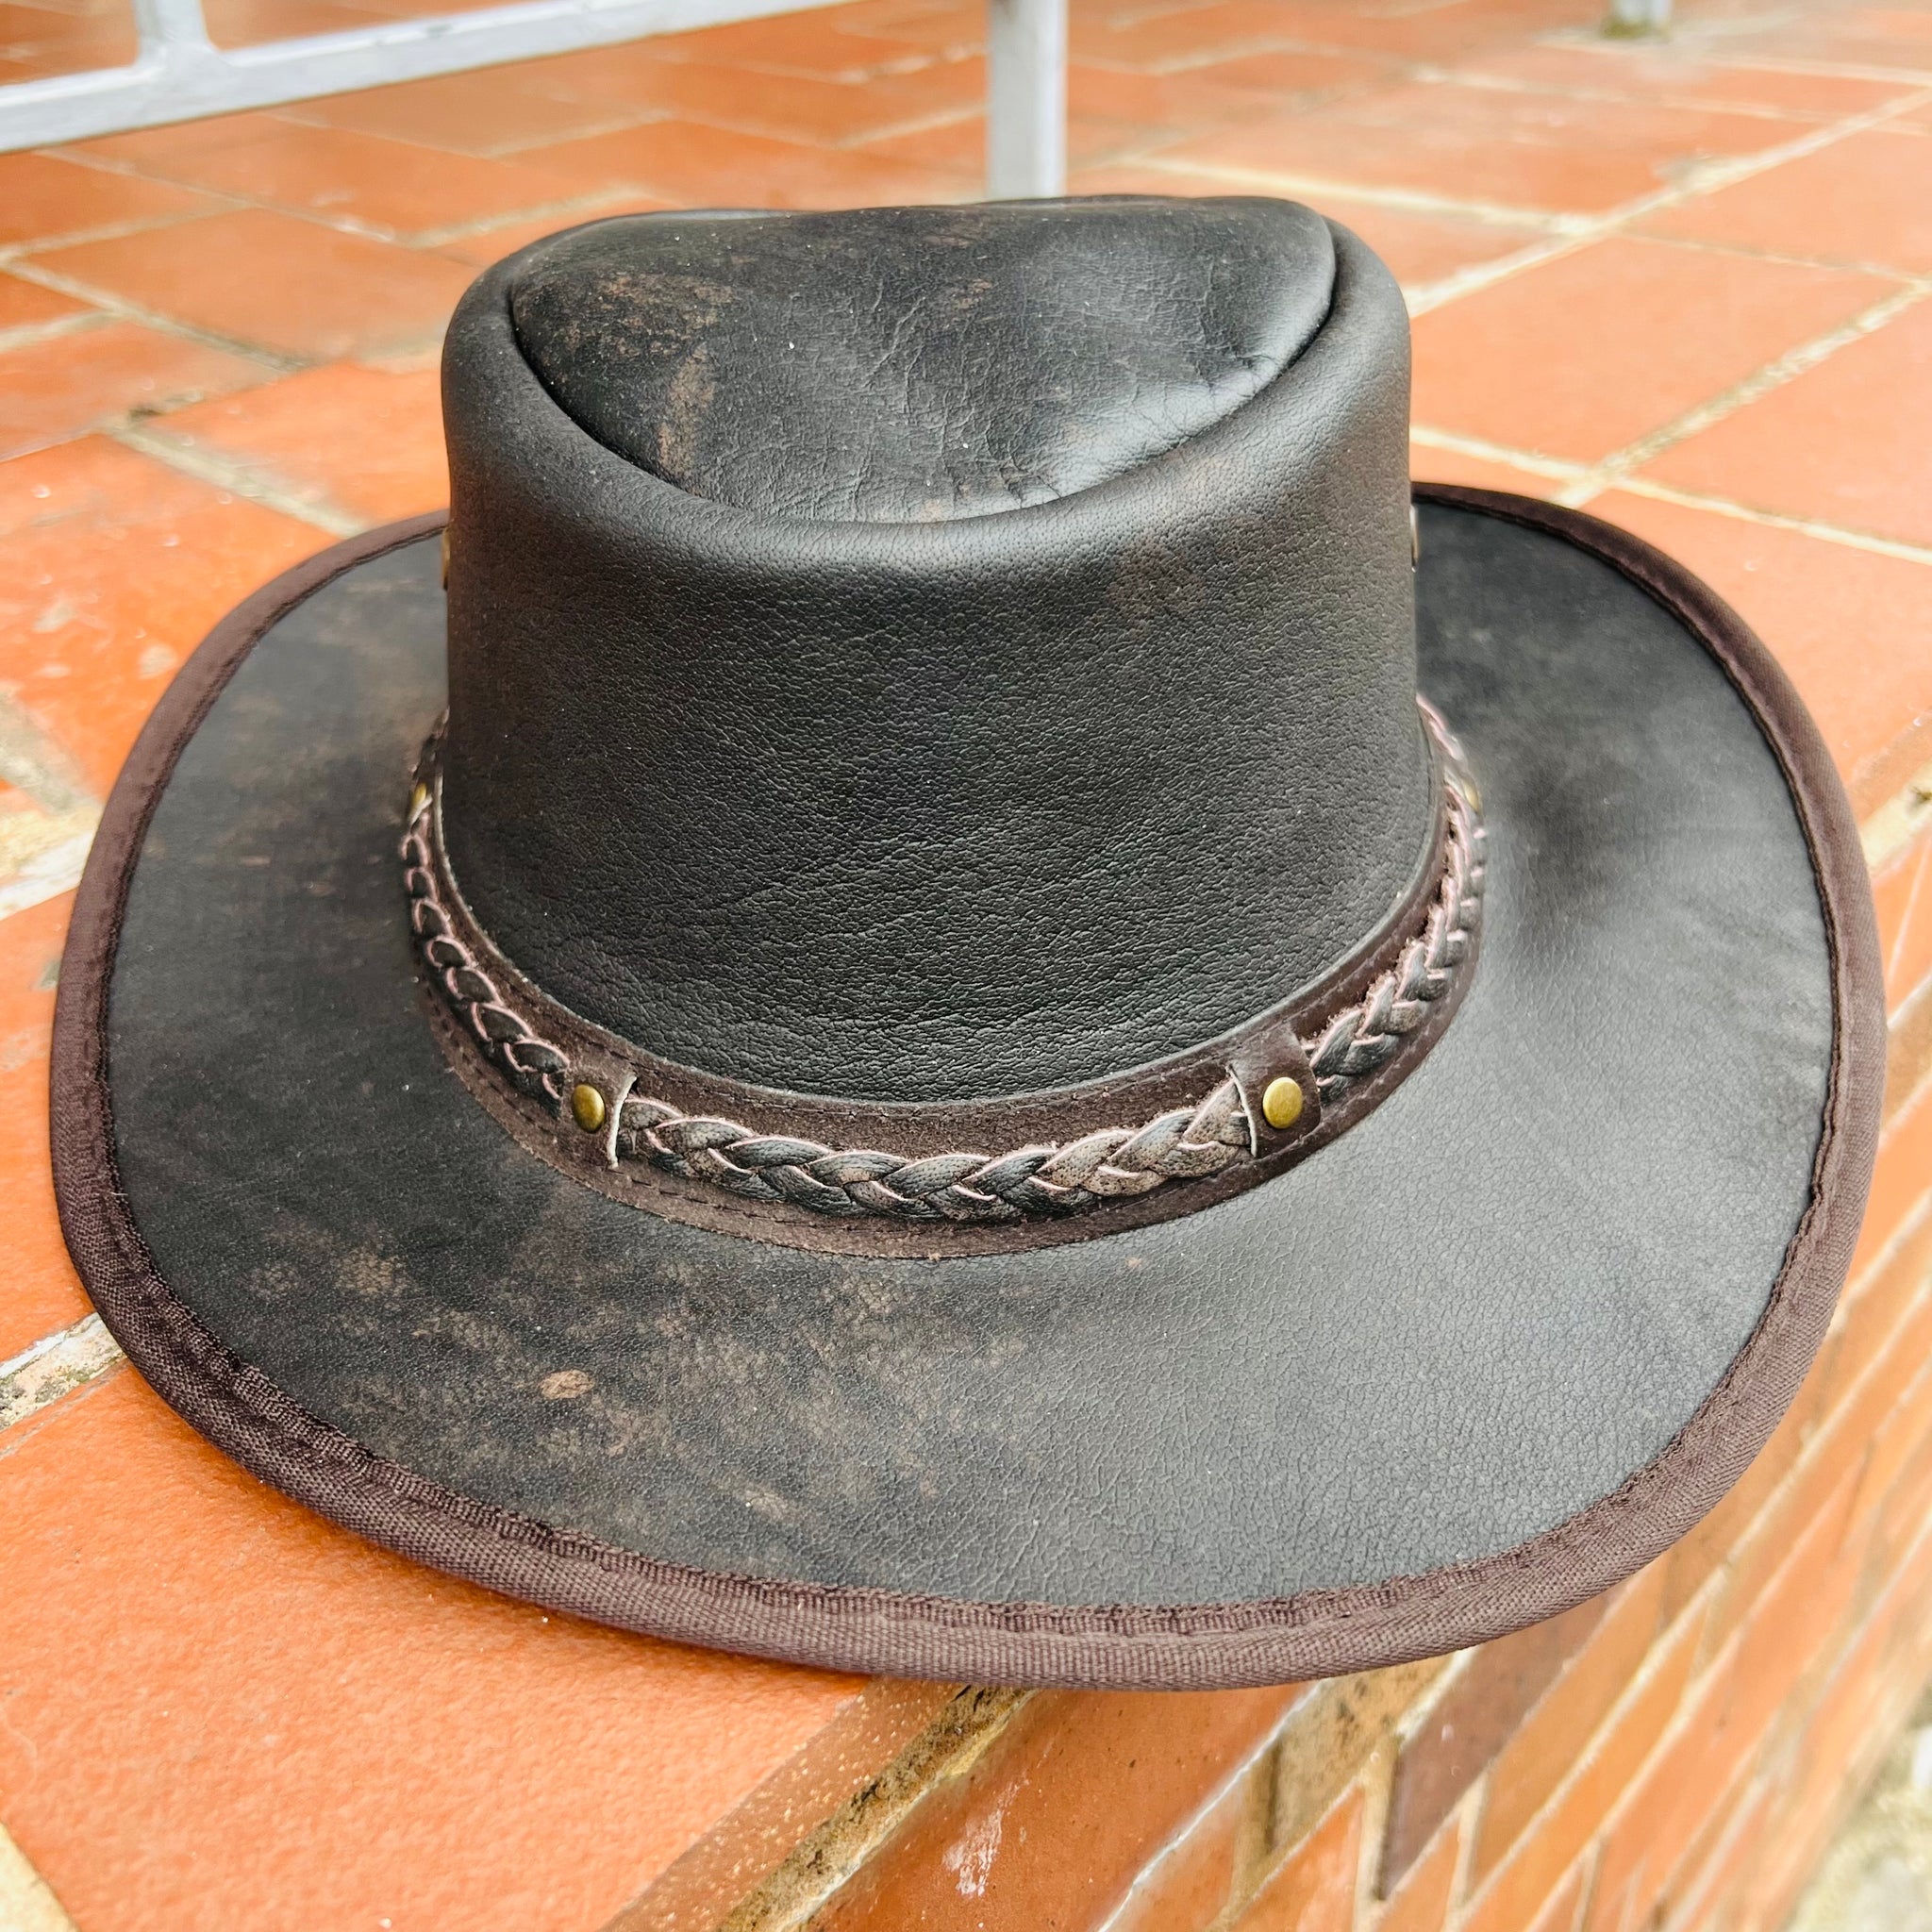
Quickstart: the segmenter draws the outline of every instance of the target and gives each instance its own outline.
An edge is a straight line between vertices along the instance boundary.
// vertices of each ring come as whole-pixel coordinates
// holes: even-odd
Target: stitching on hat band
[[[1215,1176],[1263,1156],[1257,1095],[1231,1071],[1199,1098],[1140,1122],[1093,1129],[1063,1142],[1035,1142],[999,1153],[966,1150],[909,1156],[866,1147],[836,1148],[803,1134],[758,1130],[731,1119],[687,1111],[626,1080],[620,1094],[595,1088],[595,1119],[578,1121],[587,1132],[604,1125],[603,1143],[616,1163],[640,1163],[756,1203],[800,1208],[827,1218],[883,1218],[901,1222],[995,1224],[1075,1214],[1179,1182]],[[1427,1049],[1416,1039],[1473,960],[1486,871],[1478,793],[1461,749],[1434,708],[1418,701],[1442,772],[1446,825],[1440,875],[1422,920],[1394,960],[1364,991],[1298,1041],[1324,1110],[1342,1102],[1358,1084]],[[520,1009],[526,1002],[500,985],[466,938],[441,843],[436,779],[441,727],[425,748],[401,848],[411,930],[432,991],[497,1079],[557,1120],[567,1117],[580,1088],[572,1056]]]

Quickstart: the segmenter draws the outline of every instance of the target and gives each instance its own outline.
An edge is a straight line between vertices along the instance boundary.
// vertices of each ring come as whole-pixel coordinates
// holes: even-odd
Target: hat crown
[[[1291,204],[1117,200],[817,216],[624,218],[538,245],[484,275],[458,310],[444,361],[453,490],[445,823],[454,876],[496,945],[559,1003],[668,1058],[763,1086],[904,1102],[996,1095],[1094,1079],[1191,1047],[1294,995],[1357,946],[1410,891],[1428,857],[1434,791],[1416,705],[1407,465],[1407,319],[1393,280],[1353,237]]]
[[[600,444],[691,494],[757,512],[829,521],[917,521],[989,514],[1070,495],[1161,454],[1247,402],[1296,357],[1320,326],[1334,291],[1334,247],[1326,223],[1298,204],[1250,200],[1186,207],[1128,201],[878,209],[829,215],[698,215],[611,222],[575,230],[528,253],[509,285],[509,309],[519,347],[548,392]]]

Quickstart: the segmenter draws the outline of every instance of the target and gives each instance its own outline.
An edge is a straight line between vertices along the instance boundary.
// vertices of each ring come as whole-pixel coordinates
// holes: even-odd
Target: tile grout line
[[[326,105],[338,96],[323,96],[314,101],[301,100],[283,103],[272,111],[276,121],[312,132],[344,134],[381,142],[446,158],[513,161],[526,149],[560,143],[554,136],[519,143],[512,142],[486,150],[449,147],[414,136],[347,125],[319,118],[304,119],[300,110]],[[606,121],[595,121],[560,138],[561,142],[598,138],[606,134],[622,132],[669,116],[657,109],[641,109]],[[145,179],[137,163],[116,163],[112,170]],[[44,153],[58,152],[63,158],[83,158],[72,149],[36,151]],[[169,177],[170,185],[195,187],[195,192],[212,192],[191,184],[177,183]]]
[[[1789,514],[1757,509],[1727,498],[1685,491],[1639,476],[1623,478],[1615,485],[1619,491],[1678,507],[1704,510],[1736,521],[1751,523],[1811,537],[1819,541],[1899,560],[1932,565],[1932,547],[1918,545]]]
[[[655,110],[612,122],[588,124],[581,132],[520,141],[508,141],[488,149],[465,150],[433,145],[425,142],[412,142],[425,152],[443,158],[473,158],[489,161],[521,162],[525,156],[573,142],[606,139],[610,136],[635,132],[672,118],[669,114]]]
[[[1193,159],[1173,159],[1157,150],[1125,162],[1115,160],[1108,165],[1136,165],[1165,174],[1191,175],[1239,187],[1264,187],[1308,194],[1320,194],[1420,213],[1448,215],[1499,227],[1525,228],[1547,235],[1566,236],[1593,225],[1599,218],[1439,195],[1423,190],[1348,182],[1340,178],[1257,168],[1244,168]]]
[[[42,1339],[8,1361],[0,1362],[0,1432],[24,1422],[119,1367],[126,1358],[96,1313],[91,1313],[79,1321]]]
[[[1641,97],[1609,89],[1523,80],[1508,75],[1485,74],[1475,70],[1430,67],[1415,69],[1416,79],[1531,98],[1547,97],[1612,106],[1648,105],[1704,114],[1717,113],[1801,125],[1837,125],[1840,116],[1743,102],[1716,102],[1663,92]],[[1915,83],[1906,82],[1901,92],[1911,92]]]
[[[1932,68],[1879,66],[1863,63],[1806,59],[1800,57],[1762,54],[1724,56],[1720,42],[1703,42],[1714,64],[1752,72],[1793,75],[1803,77],[1860,80],[1881,85],[1899,85],[1910,88],[1932,87]],[[1595,50],[1614,47],[1617,43],[1604,42],[1593,34],[1588,41],[1548,42]],[[1678,45],[1694,49],[1700,44],[1695,39],[1679,41]]]
[[[599,206],[623,198],[658,198],[654,190],[639,182],[621,182],[613,186],[504,213],[410,232],[407,234],[362,226],[341,229],[419,250],[433,249],[525,222],[558,215],[592,214]]]
[[[1592,235],[1575,238],[1559,236],[1527,243],[1519,250],[1459,269],[1438,281],[1403,291],[1411,322],[1466,294],[1497,285],[1521,273],[1573,254],[1603,238]]]
[[[520,206],[498,214],[416,230],[397,229],[345,214],[333,216],[287,202],[235,194],[175,175],[125,164],[94,167],[96,173],[214,198],[223,205],[195,214],[40,238],[0,251],[0,268],[51,287],[59,271],[36,269],[36,257],[72,247],[181,226],[225,214],[258,213],[299,222],[310,227],[414,252],[436,248],[449,240],[517,223],[593,208],[600,202],[630,193],[656,195],[647,185],[624,182]],[[499,158],[432,147],[425,143],[398,141],[395,144],[444,158],[489,161]],[[309,132],[329,131],[325,124],[289,122],[289,126]],[[78,281],[66,292],[85,292],[88,300],[108,301]]]
[[[0,271],[16,272],[18,265],[41,252],[52,252],[62,248],[120,240],[208,218],[201,215],[106,225],[93,228],[71,230],[0,246]],[[223,209],[209,212],[230,212],[234,209]],[[149,177],[128,177],[145,180]]]
[[[1176,77],[1268,55],[1284,54],[1307,58],[1387,61],[1388,79],[1412,78],[1424,63],[1405,61],[1400,56],[1381,56],[1373,50],[1346,47],[1334,42],[1273,34],[1142,62],[1090,57],[1083,60],[1070,56],[1070,63],[1110,73],[1162,79]],[[1263,98],[1272,90],[1257,91]]]
[[[158,328],[235,353],[290,360],[255,345],[202,331],[94,289],[92,285],[38,265],[37,256],[186,225],[222,214],[258,212],[301,222],[308,226],[419,253],[532,220],[592,212],[605,202],[627,197],[664,199],[651,183],[621,181],[490,215],[417,230],[399,230],[348,216],[332,217],[280,201],[245,197],[125,162],[108,162],[58,148],[29,152],[75,162],[100,174],[210,197],[222,205],[200,212],[42,237],[0,250],[0,270]],[[371,136],[425,153],[456,159],[515,160],[514,152],[480,156],[389,136]],[[621,132],[669,117],[656,114],[599,127],[602,132]],[[330,124],[290,121],[288,125],[310,131],[331,131]]]
[[[0,778],[46,811],[59,813],[99,809],[100,802],[91,791],[75,759],[59,743],[48,735],[10,691],[0,689]]]
[[[888,127],[871,128],[833,143],[833,151],[865,153],[869,142],[875,141],[893,140],[963,125],[983,118],[984,109],[976,105],[964,108],[938,108],[925,117]]]
[[[1555,499],[1572,508],[1600,491],[1620,484],[1625,476],[1691,437],[1825,362],[1841,349],[1868,336],[1932,293],[1932,280],[1915,280],[1867,308],[1846,324],[1792,349],[1721,392],[1591,466]]]
[[[1858,133],[1878,128],[1932,102],[1932,86],[1915,88],[1896,99],[1835,121],[1780,145],[1726,160],[1694,164],[1684,181],[1606,212],[1594,225],[1591,239],[1617,232],[1653,214],[1689,203],[1824,150]]]
[[[1541,251],[1529,248],[1496,262],[1476,265],[1418,292],[1410,313],[1418,316],[1469,292],[1503,282],[1530,268],[1577,251],[1592,242],[1626,232],[1635,224],[1661,212],[1689,204],[1797,159],[1804,158],[1932,102],[1932,89],[1920,89],[1877,108],[1846,117],[1779,146],[1725,161],[1695,164],[1683,182],[1625,203],[1596,217],[1576,218],[1583,225],[1568,228]]]
[[[217,207],[192,212],[105,224],[90,228],[75,229],[0,246],[0,269],[12,270],[17,262],[41,253],[118,240],[186,225],[253,207],[252,203],[235,197],[216,194],[213,191],[193,190],[220,203]],[[91,172],[156,186],[177,188],[179,184],[127,170],[95,167]]]
[[[1932,566],[1932,549],[1796,516],[1757,509],[1723,497],[1686,491],[1636,475],[1616,480],[1615,490],[1679,507],[1707,511],[1733,520],[1787,530],[1842,547]],[[1506,465],[1554,480],[1574,482],[1588,475],[1591,466],[1416,423],[1411,428],[1411,440],[1423,447]]]
[[[93,330],[117,319],[101,310],[93,309],[58,317],[48,322],[36,325],[25,325],[9,330],[0,330],[0,354],[9,354],[74,335]]]
[[[1910,282],[1926,278],[1918,273],[1883,262],[1790,254],[1746,243],[1703,237],[1646,231],[1628,237],[1645,246],[1768,263],[1772,265],[1841,274],[1857,274],[1892,281]]]
[[[1919,88],[1894,100],[1840,119],[1749,156],[1697,164],[1685,180],[1592,215],[1512,208],[1402,189],[1365,189],[1327,177],[1168,158],[1157,150],[1136,164],[1161,173],[1187,173],[1237,185],[1277,188],[1299,193],[1332,195],[1427,213],[1450,214],[1499,225],[1540,227],[1548,240],[1491,262],[1475,265],[1415,291],[1410,298],[1411,317],[1418,317],[1445,303],[1574,252],[1658,212],[1680,206],[1826,148],[1911,112],[1932,101],[1932,88]]]
[[[261,366],[269,375],[293,375],[313,364],[258,344],[205,330],[42,266],[28,257],[7,263],[8,271],[23,280],[93,305],[103,315],[138,324],[161,334],[180,339]]]
[[[1787,59],[1776,57],[1759,57],[1754,63],[1735,62],[1726,64],[1752,65],[1768,72],[1788,73],[1808,77],[1840,78],[1865,81],[1880,85],[1896,83],[1915,87],[1932,87],[1932,67],[1888,67],[1857,62],[1806,62],[1794,58]]]
[[[426,152],[445,156],[473,156],[480,159],[516,161],[528,152],[580,140],[600,139],[609,135],[630,132],[673,118],[669,113],[653,108],[608,121],[591,122],[561,138],[548,137],[508,141],[484,151],[461,150],[435,145],[427,142],[410,142]],[[408,140],[401,136],[388,138]]]
[[[124,446],[197,480],[310,525],[339,539],[357,535],[373,526],[370,521],[358,516],[324,494],[308,495],[274,480],[247,461],[199,449],[162,429],[126,423],[101,432]],[[165,425],[165,416],[149,420]]]

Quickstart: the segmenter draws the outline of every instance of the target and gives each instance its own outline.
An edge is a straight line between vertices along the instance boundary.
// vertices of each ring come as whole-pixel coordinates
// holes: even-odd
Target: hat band
[[[1420,703],[1440,774],[1438,819],[1427,862],[1383,926],[1303,995],[1195,1048],[1130,1073],[1038,1093],[969,1102],[871,1103],[762,1089],[666,1060],[570,1011],[530,980],[490,940],[456,886],[441,834],[440,725],[420,760],[401,851],[412,933],[442,1045],[474,1094],[531,1151],[602,1191],[660,1213],[805,1246],[927,1253],[936,1232],[974,1236],[963,1251],[1037,1243],[1184,1213],[1303,1159],[1378,1104],[1424,1057],[1460,1002],[1476,953],[1485,872],[1478,793],[1457,742],[1432,707]]]

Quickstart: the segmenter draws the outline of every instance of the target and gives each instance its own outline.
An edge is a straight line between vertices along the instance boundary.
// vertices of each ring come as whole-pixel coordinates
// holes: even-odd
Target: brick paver
[[[1819,1851],[1845,1774],[1925,1667],[1926,1344],[1931,1102],[1932,841],[1932,7],[1690,0],[1670,44],[1605,42],[1593,0],[1076,0],[1072,135],[1079,191],[1296,194],[1357,227],[1396,269],[1417,317],[1416,471],[1584,504],[1686,557],[1755,622],[1815,707],[1864,824],[1893,982],[1893,1118],[1848,1309],[1791,1422],[1719,1517],[1624,1597],[1493,1663],[1495,1735],[1431,1771],[1427,1724],[1401,1731],[1417,1804],[1387,1928],[1774,1924]],[[804,206],[972,196],[979,172],[980,14],[950,0],[856,0],[849,6],[0,159],[0,1222],[8,1231],[0,1356],[93,1346],[53,1218],[44,1158],[46,1037],[60,936],[87,832],[141,718],[208,624],[251,587],[339,535],[437,504],[444,488],[433,366],[443,318],[477,267],[584,214],[687,203]],[[858,1683],[614,1636],[505,1603],[386,1557],[267,1492],[186,1430],[124,1369],[37,1408],[0,1373],[0,1821],[86,1932],[443,1927],[594,1932],[778,1766],[824,1809],[850,1784],[868,1707]],[[1158,1757],[1163,1774],[1069,1817],[1041,1787],[1012,1816],[1083,1834],[1080,1873],[1057,1859],[1070,1932],[1113,1897],[1280,1717],[1279,1699],[1035,1707],[1010,1763],[1096,1752],[1091,1784]],[[1252,1822],[1239,1786],[1143,1880],[1134,1923],[1191,1925],[1247,1872],[1246,1926],[1351,1924],[1357,1873],[1379,1870],[1391,1767],[1356,1718],[1319,1732],[1339,1769],[1309,1815]],[[103,0],[4,0],[0,79],[125,57],[125,16]],[[934,1863],[849,1890],[838,1922],[908,1924],[908,1901],[954,1899],[998,1830],[960,1797],[960,1837],[926,1819]],[[405,0],[224,0],[209,15],[228,43],[415,10]],[[1271,1766],[1330,1707],[1296,1706]],[[1031,1924],[1024,1894],[993,1886],[1000,1924]]]

